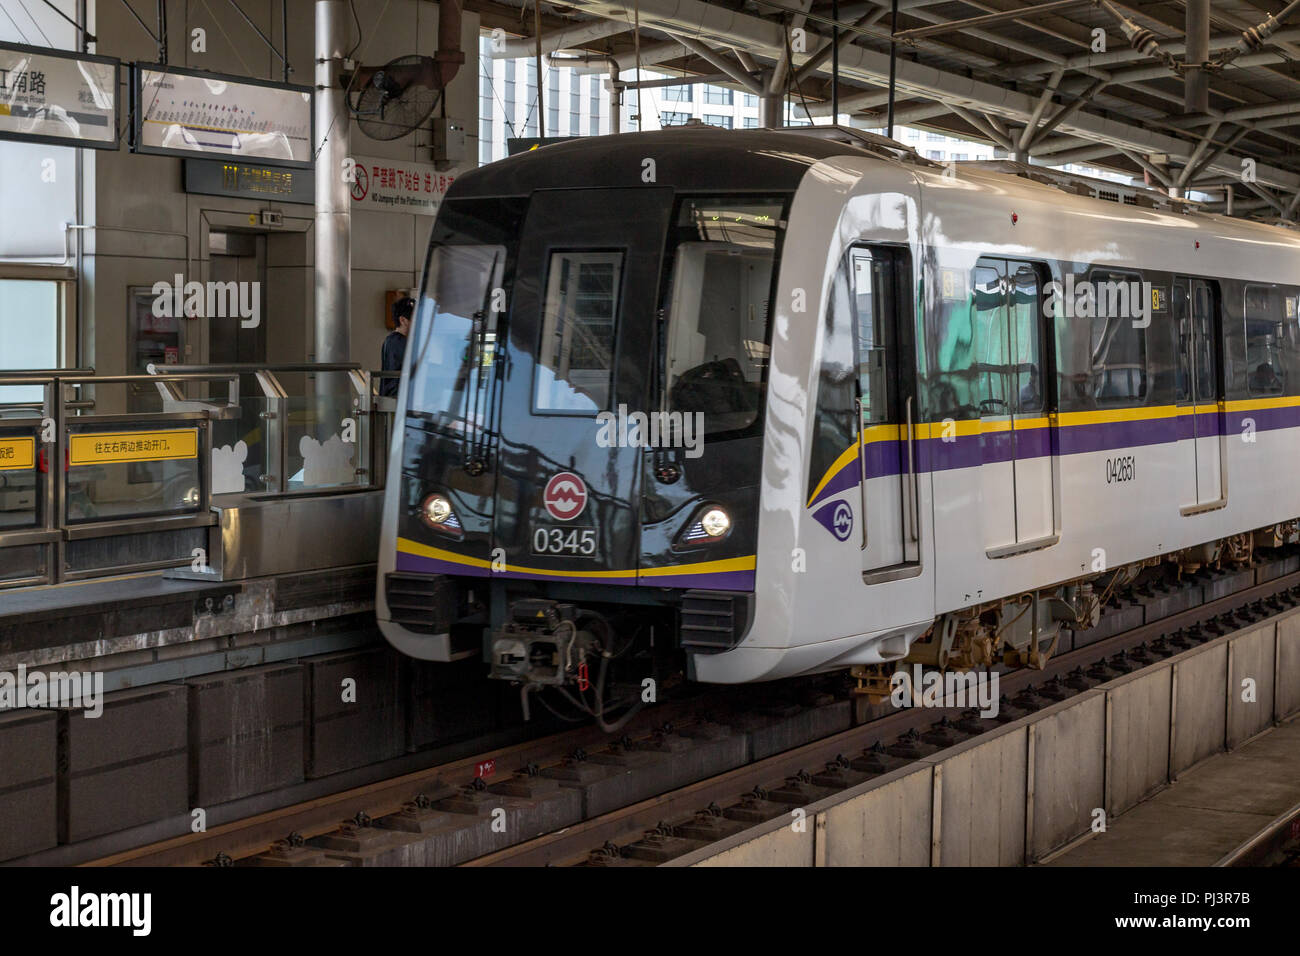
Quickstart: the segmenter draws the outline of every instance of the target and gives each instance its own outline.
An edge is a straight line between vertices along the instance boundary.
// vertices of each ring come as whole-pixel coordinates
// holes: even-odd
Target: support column
[[[1184,57],[1187,67],[1185,74],[1185,113],[1207,113],[1209,108],[1209,97],[1208,74],[1199,66],[1209,58],[1210,24],[1210,0],[1186,0],[1186,15],[1185,20],[1186,42]]]
[[[316,143],[314,237],[314,321],[316,362],[327,363],[350,362],[351,225],[349,184],[344,177],[344,161],[350,157],[350,121],[343,91],[338,82],[347,41],[348,8],[344,0],[315,0],[315,86],[314,111]]]
[[[780,128],[784,126],[784,95],[780,92],[775,93],[771,92],[771,73],[769,71],[764,73],[761,79],[761,85],[767,91],[759,97],[760,125],[765,128]]]

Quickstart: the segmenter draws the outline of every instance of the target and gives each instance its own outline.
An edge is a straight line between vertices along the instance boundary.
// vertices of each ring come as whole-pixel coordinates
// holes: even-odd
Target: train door
[[[974,396],[978,401],[980,428],[980,519],[986,550],[1011,545],[1016,542],[1014,467],[1010,363],[1011,349],[1005,281],[1005,261],[981,258],[974,271],[972,312],[972,372],[975,382]]]
[[[493,547],[504,561],[508,577],[635,584],[639,551],[639,486],[641,451],[601,420],[606,411],[617,420],[644,408],[649,369],[645,357],[652,354],[661,261],[672,203],[670,189],[641,189],[537,190],[531,198],[519,242],[513,301],[510,305],[506,371],[500,394],[499,469],[493,513]]]
[[[856,357],[856,395],[858,407],[859,451],[862,470],[861,496],[863,568],[865,581],[892,580],[910,573],[919,573],[919,524],[918,479],[912,454],[915,444],[915,365],[911,324],[911,264],[907,251],[885,246],[855,246],[849,251],[847,275]]]
[[[1007,270],[1007,293],[1012,352],[1013,440],[1016,527],[1016,543],[1023,547],[1048,543],[1055,532],[1054,499],[1054,458],[1051,437],[1046,389],[1047,371],[1041,286],[1038,270],[1031,263],[1010,261]]]
[[[1050,544],[1055,537],[1054,488],[1055,478],[1046,384],[1047,370],[1040,273],[1034,265],[1025,261],[981,258],[975,270],[973,315],[977,345],[974,371],[977,377],[981,423],[981,498],[985,547],[991,557],[999,557]]]
[[[1187,466],[1195,476],[1194,487],[1182,509],[1184,513],[1194,513],[1220,503],[1226,498],[1222,475],[1221,424],[1222,379],[1219,317],[1217,288],[1205,280],[1176,277],[1174,281],[1174,315],[1179,337],[1177,387],[1180,416],[1188,423],[1180,427],[1180,439],[1190,439],[1191,454]]]

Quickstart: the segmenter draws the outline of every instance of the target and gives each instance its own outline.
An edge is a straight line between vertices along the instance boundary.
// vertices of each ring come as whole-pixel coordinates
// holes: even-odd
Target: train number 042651
[[[1133,480],[1135,476],[1135,456],[1121,456],[1116,458],[1107,459],[1106,468],[1106,480],[1108,484]]]

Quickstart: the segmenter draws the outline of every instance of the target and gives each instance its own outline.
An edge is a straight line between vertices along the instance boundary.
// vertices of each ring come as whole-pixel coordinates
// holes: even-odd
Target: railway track
[[[1001,677],[1005,704],[996,718],[982,718],[970,711],[939,714],[933,709],[901,710],[833,736],[664,795],[470,861],[468,866],[657,865],[779,816],[988,731],[998,725],[1225,634],[1250,627],[1300,605],[1300,571],[1253,586],[1053,658],[1042,671],[1017,670]]]
[[[344,857],[356,862],[472,865],[654,864],[895,768],[1193,646],[1300,606],[1299,571],[1262,582],[1051,658],[1042,670],[1019,669],[999,675],[1003,697],[997,717],[984,718],[958,708],[894,710],[861,724],[682,783],[666,772],[692,749],[716,754],[738,746],[729,725],[753,724],[753,714],[737,709],[735,689],[662,703],[636,716],[617,743],[591,725],[470,757],[95,860],[91,865],[194,865],[257,862],[310,865]],[[625,788],[623,805],[601,808],[574,796],[585,782],[620,781],[639,770],[654,774],[657,766],[663,777],[653,785]],[[415,858],[401,848],[463,824],[477,834],[449,856]],[[824,696],[812,708],[848,710],[848,701],[829,702]],[[489,782],[492,767],[522,770]],[[334,856],[311,844],[333,841]]]

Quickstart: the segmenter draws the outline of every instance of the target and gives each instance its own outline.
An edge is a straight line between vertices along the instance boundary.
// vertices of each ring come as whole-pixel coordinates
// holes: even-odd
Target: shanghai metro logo
[[[568,521],[578,517],[583,511],[587,502],[588,493],[584,481],[578,476],[569,472],[560,472],[551,477],[544,490],[543,502],[548,513],[558,521]]]
[[[841,542],[847,540],[852,533],[854,519],[851,505],[847,501],[839,500],[827,504],[813,514],[813,518],[829,530],[835,538]]]

